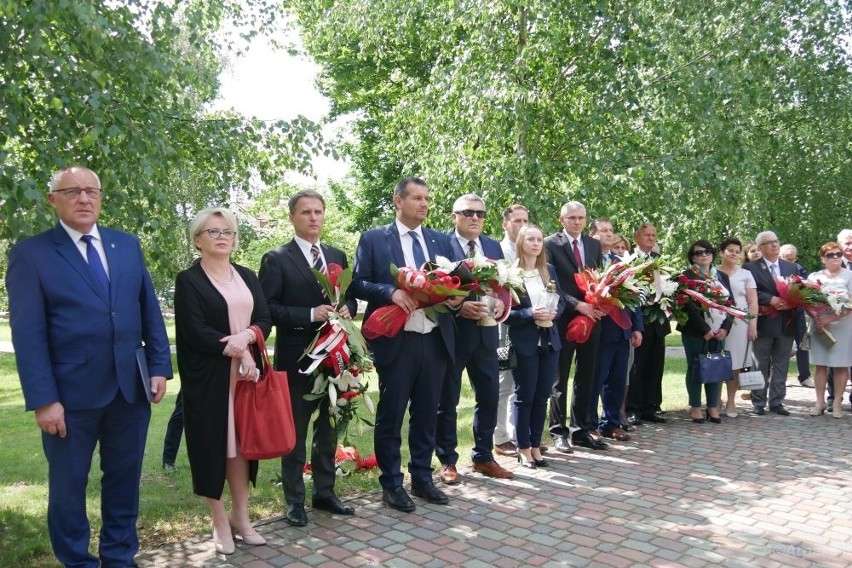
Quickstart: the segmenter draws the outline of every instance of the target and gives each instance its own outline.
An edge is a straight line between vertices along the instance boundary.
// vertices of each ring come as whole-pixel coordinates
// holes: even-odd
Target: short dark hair
[[[512,213],[518,210],[522,210],[528,213],[529,212],[527,207],[521,204],[513,204],[503,209],[502,216],[504,221],[508,220]]]
[[[598,223],[607,223],[612,225],[612,221],[606,217],[598,217],[591,222],[589,226],[589,235],[591,236],[596,234],[598,230]]]
[[[416,177],[405,177],[398,181],[394,187],[393,196],[398,196],[402,198],[406,198],[408,191],[408,185],[411,184],[427,187],[426,183],[423,179]]]
[[[291,215],[295,213],[298,201],[303,198],[314,198],[320,200],[324,210],[326,206],[323,196],[317,191],[310,189],[304,189],[298,191],[289,198],[288,203],[288,208]]]
[[[719,252],[725,251],[728,246],[733,245],[740,247],[742,253],[743,246],[740,240],[734,237],[730,237],[721,241],[718,248]]]
[[[715,261],[716,252],[712,244],[708,240],[704,239],[699,239],[690,244],[687,254],[688,263],[692,264],[694,258],[693,249],[697,246],[703,247],[703,248],[712,252],[712,257]]]

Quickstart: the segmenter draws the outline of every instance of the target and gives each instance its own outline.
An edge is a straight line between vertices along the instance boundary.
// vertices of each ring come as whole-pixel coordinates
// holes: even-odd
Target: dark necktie
[[[315,244],[311,246],[312,263],[312,267],[316,270],[325,274],[326,272],[326,268],[318,246]]]
[[[577,239],[574,239],[573,244],[573,252],[576,263],[579,268],[583,267],[583,263],[581,254],[579,248]]]
[[[409,231],[409,235],[412,240],[412,251],[414,259],[415,264],[415,268],[421,268],[422,266],[426,262],[426,258],[421,244],[416,231]]]
[[[92,242],[93,238],[91,235],[85,235],[81,237],[86,244],[86,253],[89,268],[94,278],[102,288],[106,295],[109,296],[109,279],[105,270],[104,266],[98,253]]]
[[[467,253],[468,258],[472,258],[475,257],[476,253],[476,245],[475,241],[472,240],[468,242],[468,255]]]

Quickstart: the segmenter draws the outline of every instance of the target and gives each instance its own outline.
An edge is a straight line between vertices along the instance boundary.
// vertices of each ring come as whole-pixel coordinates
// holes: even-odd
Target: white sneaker
[[[814,388],[815,384],[812,378],[808,377],[803,381],[800,382],[800,385],[804,387],[810,388]]]

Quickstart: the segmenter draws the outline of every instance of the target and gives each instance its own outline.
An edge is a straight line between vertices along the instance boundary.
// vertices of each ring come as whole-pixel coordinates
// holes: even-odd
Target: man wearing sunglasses
[[[783,401],[786,396],[786,383],[790,354],[795,338],[797,327],[798,311],[784,302],[778,295],[776,284],[778,280],[797,274],[796,265],[780,258],[780,243],[775,233],[771,231],[765,231],[758,234],[755,240],[762,254],[762,258],[747,263],[742,267],[752,272],[757,286],[758,303],[761,308],[757,321],[758,337],[754,342],[754,353],[766,381],[765,387],[752,391],[752,404],[757,415],[765,415],[768,402],[769,411],[785,417],[790,413],[783,405]],[[771,313],[766,312],[767,307],[775,308]]]
[[[480,298],[470,298],[462,303],[456,318],[455,365],[449,365],[443,385],[438,411],[436,435],[436,454],[442,465],[439,477],[444,483],[452,485],[459,482],[457,467],[457,407],[460,396],[462,374],[465,368],[474,391],[476,401],[473,420],[474,447],[471,453],[473,471],[494,478],[511,479],[513,474],[498,464],[493,457],[493,435],[497,420],[497,407],[499,399],[499,366],[497,358],[498,326],[478,326],[478,321],[490,314],[489,305]],[[449,238],[456,260],[478,257],[493,259],[503,259],[503,253],[499,242],[482,235],[486,210],[485,202],[476,194],[467,194],[457,199],[453,205],[452,221],[455,227]],[[501,317],[506,307],[497,300],[494,316]]]

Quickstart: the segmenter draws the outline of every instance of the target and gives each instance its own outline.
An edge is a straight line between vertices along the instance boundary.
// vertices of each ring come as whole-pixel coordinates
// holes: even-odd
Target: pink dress
[[[232,267],[231,272],[233,278],[227,282],[220,282],[211,278],[210,280],[213,285],[222,295],[227,303],[228,309],[230,332],[232,335],[247,329],[251,324],[251,317],[254,307],[254,302],[252,294],[243,280]],[[233,358],[231,364],[229,391],[228,410],[227,458],[234,458],[239,456],[239,446],[235,431],[234,414],[234,394],[239,375],[238,371],[240,363],[239,359]]]

